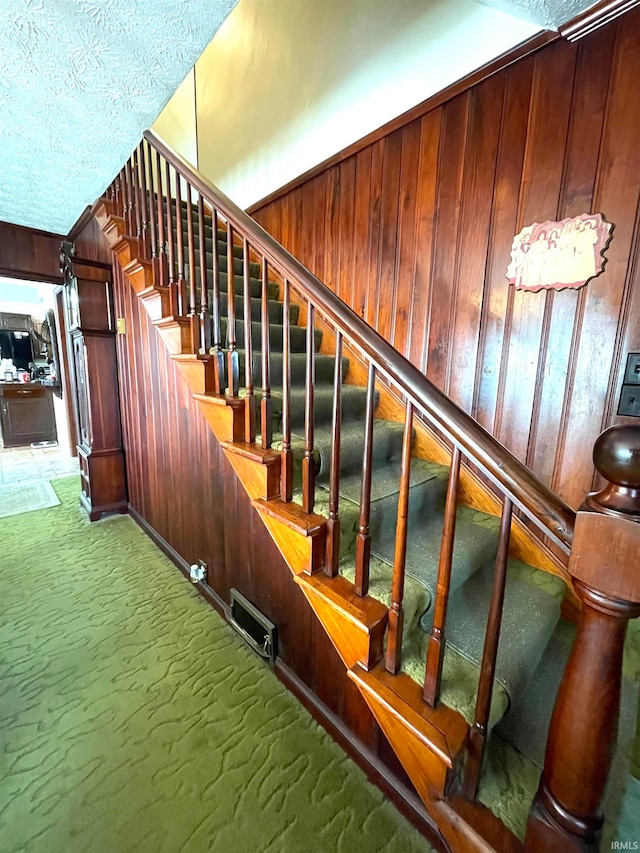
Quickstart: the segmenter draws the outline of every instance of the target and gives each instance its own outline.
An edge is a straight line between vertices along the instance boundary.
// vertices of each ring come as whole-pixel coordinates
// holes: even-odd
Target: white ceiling
[[[0,220],[66,235],[86,206],[101,194],[171,96],[238,0],[0,0]],[[525,18],[546,27],[557,27],[592,4],[593,0],[479,0],[516,17]]]
[[[238,0],[0,0],[0,220],[66,235],[85,207],[96,199],[117,172]]]

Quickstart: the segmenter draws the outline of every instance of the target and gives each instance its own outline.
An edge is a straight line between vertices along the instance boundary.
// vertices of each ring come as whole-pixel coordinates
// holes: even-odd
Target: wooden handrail
[[[541,531],[569,554],[575,521],[575,512],[546,486],[522,463],[470,416],[463,411],[352,310],[335,294],[288,252],[256,222],[152,131],[147,129],[144,135],[151,145],[184,176],[200,195],[205,196],[250,243],[261,255],[301,288],[304,296],[330,321],[376,366],[377,370],[391,382],[430,420],[436,422],[440,430],[495,482]]]

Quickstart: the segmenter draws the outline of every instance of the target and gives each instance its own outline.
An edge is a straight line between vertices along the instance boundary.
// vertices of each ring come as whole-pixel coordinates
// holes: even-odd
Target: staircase
[[[119,263],[147,309],[238,476],[304,594],[451,850],[521,850],[533,788],[520,816],[483,793],[483,759],[489,735],[530,683],[558,626],[563,597],[576,601],[567,563],[548,550],[513,511],[515,505],[566,553],[570,548],[575,515],[493,440],[434,388],[421,397],[426,381],[396,354],[330,293],[265,234],[158,140],[141,145],[94,211]],[[502,732],[521,752],[530,734],[507,727]]]

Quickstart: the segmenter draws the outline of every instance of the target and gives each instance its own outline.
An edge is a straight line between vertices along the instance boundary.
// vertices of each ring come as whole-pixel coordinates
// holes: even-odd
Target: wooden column
[[[529,818],[526,837],[526,849],[537,853],[598,851],[603,823],[599,809],[609,773],[617,734],[620,698],[623,648],[628,620],[640,616],[640,577],[637,568],[640,541],[640,427],[616,426],[601,434],[594,447],[594,464],[607,483],[603,490],[589,495],[578,512],[569,569],[582,607],[575,641],[557,697],[549,733],[543,774]]]

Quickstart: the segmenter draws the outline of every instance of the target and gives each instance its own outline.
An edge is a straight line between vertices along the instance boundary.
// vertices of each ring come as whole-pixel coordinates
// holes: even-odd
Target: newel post
[[[577,513],[569,570],[582,605],[575,642],[562,679],[551,722],[542,777],[529,817],[525,845],[527,850],[544,853],[561,850],[570,853],[598,850],[602,827],[600,805],[608,777],[617,734],[620,698],[623,647],[628,621],[640,614],[640,427],[618,426],[604,431],[595,442],[593,457],[597,469],[608,483],[603,490],[589,495]]]

